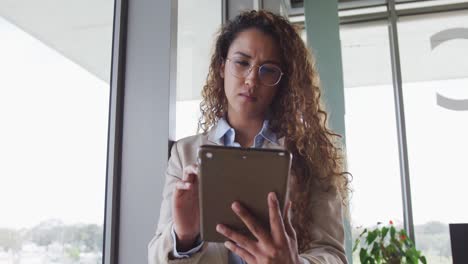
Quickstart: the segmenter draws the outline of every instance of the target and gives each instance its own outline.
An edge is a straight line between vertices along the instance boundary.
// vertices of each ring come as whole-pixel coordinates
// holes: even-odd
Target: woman
[[[204,133],[179,140],[174,144],[168,166],[157,233],[149,245],[149,263],[305,263],[346,263],[343,241],[342,206],[345,202],[347,187],[346,173],[342,171],[340,151],[333,143],[338,136],[326,127],[327,115],[320,103],[319,77],[312,58],[294,27],[283,17],[264,11],[249,11],[242,13],[223,27],[217,39],[214,53],[212,57],[206,84],[203,89],[202,114],[199,125]],[[234,203],[231,208],[249,228],[258,240],[252,240],[222,225],[217,225],[217,230],[231,241],[224,243],[204,243],[199,236],[198,182],[196,162],[197,148],[204,144],[214,144],[232,146],[274,148],[286,148],[294,155],[289,186],[291,195],[283,216],[273,192],[267,198],[270,216],[270,229],[260,226],[242,205]]]

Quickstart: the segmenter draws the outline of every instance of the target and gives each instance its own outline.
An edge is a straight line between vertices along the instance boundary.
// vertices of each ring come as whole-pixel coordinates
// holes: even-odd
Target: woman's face
[[[278,84],[270,87],[264,83],[273,84],[276,76],[280,75],[280,56],[279,47],[272,37],[256,29],[252,28],[239,33],[229,48],[226,60],[223,64],[221,70],[221,75],[224,79],[224,88],[228,103],[228,113],[239,115],[246,118],[265,118],[265,115],[278,89]],[[239,73],[243,71],[247,73],[245,77]],[[265,65],[260,69],[261,75],[259,77],[259,66]],[[247,70],[251,68],[250,72]]]

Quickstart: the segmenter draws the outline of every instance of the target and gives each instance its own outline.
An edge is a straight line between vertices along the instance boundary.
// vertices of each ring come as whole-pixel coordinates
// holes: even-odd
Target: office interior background
[[[0,0],[0,176],[0,264],[26,263],[146,263],[146,245],[155,232],[168,153],[168,142],[196,133],[199,114],[200,92],[206,77],[216,32],[225,21],[245,9],[265,9],[285,15],[300,29],[302,37],[315,54],[323,85],[325,102],[330,115],[330,126],[343,136],[348,169],[353,175],[348,219],[344,221],[347,228],[347,253],[351,263],[359,263],[359,258],[351,252],[353,241],[363,228],[393,222],[395,226],[406,229],[430,263],[452,263],[448,223],[468,223],[467,160],[468,136],[468,1],[436,0],[249,0],[149,1],[106,0],[58,1]]]

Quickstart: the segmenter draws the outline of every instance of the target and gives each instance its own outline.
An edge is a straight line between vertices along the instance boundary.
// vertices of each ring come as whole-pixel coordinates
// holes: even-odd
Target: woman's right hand
[[[173,209],[174,228],[177,238],[177,250],[186,251],[192,248],[200,231],[199,201],[198,188],[198,168],[196,164],[193,164],[185,167],[183,171],[183,179],[176,182],[176,187],[173,196]]]

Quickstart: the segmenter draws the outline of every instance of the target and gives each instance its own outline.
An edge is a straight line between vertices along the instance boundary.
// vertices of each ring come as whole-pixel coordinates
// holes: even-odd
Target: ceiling
[[[45,44],[82,67],[105,82],[109,83],[110,75],[110,68],[112,44],[112,33],[114,5],[114,1],[110,0],[86,0],[74,1],[52,0],[31,1],[29,0],[2,0],[0,7],[0,16]]]
[[[45,44],[107,83],[109,84],[112,43],[112,33],[114,5],[114,0],[86,0],[74,1],[52,0],[33,1],[29,0],[2,0],[0,7],[0,16]],[[372,5],[385,3],[385,0],[339,0],[340,8],[350,8],[357,5]],[[290,4],[291,12],[303,13],[304,0],[286,0]],[[408,2],[413,0],[398,0]]]

